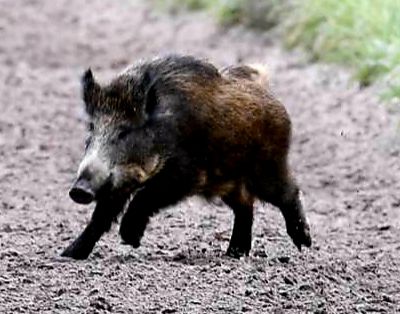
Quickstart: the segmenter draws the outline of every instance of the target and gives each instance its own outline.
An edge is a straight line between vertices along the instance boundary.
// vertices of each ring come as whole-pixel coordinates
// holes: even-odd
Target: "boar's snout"
[[[93,145],[86,153],[79,166],[75,183],[74,183],[69,192],[71,199],[77,203],[82,204],[88,204],[97,199],[102,194],[107,193],[110,188],[111,180],[111,172],[108,165],[107,158],[101,158],[101,154],[99,152],[99,145]]]
[[[79,178],[73,185],[69,192],[69,195],[74,202],[81,204],[88,204],[92,202],[93,201],[95,197],[95,193],[91,187],[90,181],[85,178]]]

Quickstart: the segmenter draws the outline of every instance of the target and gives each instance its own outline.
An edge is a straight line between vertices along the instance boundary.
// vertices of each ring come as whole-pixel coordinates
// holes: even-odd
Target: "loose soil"
[[[400,117],[390,106],[381,103],[378,96],[381,91],[377,86],[360,90],[345,70],[330,66],[309,64],[300,54],[284,52],[270,35],[247,31],[240,28],[221,29],[204,13],[173,16],[155,12],[146,2],[99,0],[80,1],[74,0],[36,1],[0,0],[0,313],[7,313],[274,313],[400,313],[400,136],[397,127]],[[62,258],[58,255],[82,230],[90,217],[93,206],[79,206],[70,200],[67,193],[83,152],[85,127],[79,84],[80,74],[90,65],[99,79],[105,81],[134,61],[169,52],[188,53],[204,57],[221,66],[241,62],[262,62],[268,65],[272,90],[285,104],[292,117],[294,128],[291,162],[303,192],[314,243],[312,248],[298,252],[286,233],[283,219],[277,209],[267,205],[257,204],[252,255],[237,261],[224,256],[234,218],[230,210],[217,202],[211,205],[199,198],[192,198],[177,206],[166,210],[152,220],[139,249],[135,250],[121,244],[116,228],[102,238],[87,261],[76,261]]]

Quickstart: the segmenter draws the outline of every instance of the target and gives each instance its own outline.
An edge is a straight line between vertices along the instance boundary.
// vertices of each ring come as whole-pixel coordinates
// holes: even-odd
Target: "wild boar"
[[[137,248],[151,216],[168,206],[175,204],[192,195],[199,195],[209,199],[218,197],[234,211],[233,229],[227,254],[237,258],[250,253],[252,238],[253,204],[256,199],[275,205],[282,212],[288,233],[298,248],[311,245],[310,230],[299,197],[299,189],[288,166],[288,155],[291,137],[291,122],[283,105],[273,96],[265,85],[265,73],[259,68],[243,65],[234,66],[219,70],[211,64],[191,56],[172,55],[139,62],[125,70],[107,85],[102,86],[95,80],[90,68],[85,72],[82,79],[83,99],[89,119],[88,127],[89,131],[85,153],[69,195],[77,203],[88,204],[95,200],[96,205],[90,221],[82,233],[61,255],[77,259],[86,259],[102,235],[109,230],[113,222],[123,213],[119,231],[123,242]]]

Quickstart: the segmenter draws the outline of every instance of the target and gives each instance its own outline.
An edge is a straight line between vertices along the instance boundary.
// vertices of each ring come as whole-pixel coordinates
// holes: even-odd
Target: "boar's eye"
[[[94,128],[94,126],[93,122],[89,122],[87,125],[87,129],[89,132],[93,132]]]
[[[123,127],[119,129],[118,134],[117,136],[118,140],[122,140],[128,136],[128,135],[132,133],[133,129],[134,128],[128,127]]]

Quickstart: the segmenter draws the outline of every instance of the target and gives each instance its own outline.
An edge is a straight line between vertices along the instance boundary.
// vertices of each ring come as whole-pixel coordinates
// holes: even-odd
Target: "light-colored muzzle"
[[[110,172],[106,162],[101,159],[99,154],[98,145],[93,145],[86,154],[79,167],[76,180],[70,190],[69,194],[72,200],[80,204],[89,204],[97,198],[99,192],[106,186],[109,181],[110,176]]]

